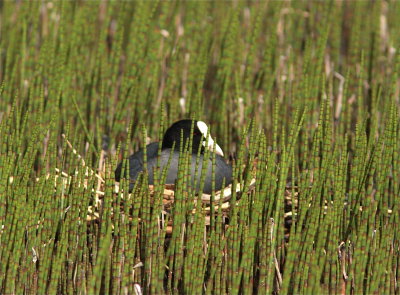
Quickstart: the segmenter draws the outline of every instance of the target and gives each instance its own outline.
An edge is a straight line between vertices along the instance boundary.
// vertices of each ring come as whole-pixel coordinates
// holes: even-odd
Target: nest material
[[[219,191],[215,192],[214,197],[210,194],[202,193],[200,200],[205,206],[203,207],[206,214],[206,224],[209,224],[209,216],[211,213],[211,200],[213,200],[215,213],[220,209],[219,207],[220,203],[222,212],[226,215],[229,210],[231,205],[230,200],[232,197],[232,183],[230,185]],[[164,185],[163,198],[163,208],[161,214],[169,214],[173,206],[175,198],[175,185],[171,184]],[[87,220],[91,221],[95,220],[99,218],[98,209],[101,206],[102,200],[99,200],[95,206],[89,206],[88,211]],[[253,178],[248,186],[248,192],[254,190],[256,182]],[[241,185],[237,183],[236,190],[238,201],[242,193]],[[149,191],[151,196],[155,195],[154,194],[154,186],[149,184]],[[196,203],[199,198],[195,198],[192,212],[195,213],[196,211]],[[119,192],[119,185],[120,184],[116,183],[115,191],[117,195]],[[123,192],[120,196],[124,198]],[[131,194],[126,197],[130,198]]]
[[[222,208],[229,208],[229,202],[232,196],[232,183],[230,185],[219,191],[215,192],[214,197],[210,194],[203,193],[200,199],[203,204],[206,204],[205,210],[209,212],[211,205],[211,200],[215,201],[214,202],[215,208],[217,211],[219,203],[222,203]],[[174,202],[175,196],[175,185],[167,184],[164,189],[163,196],[163,203],[166,209],[170,208]],[[255,179],[252,179],[249,185],[248,190],[249,192],[254,189],[255,185]],[[237,183],[236,188],[236,193],[240,196],[242,192],[241,189],[241,185]],[[154,186],[149,184],[150,193],[153,194],[154,192]],[[194,201],[197,202],[198,198]]]

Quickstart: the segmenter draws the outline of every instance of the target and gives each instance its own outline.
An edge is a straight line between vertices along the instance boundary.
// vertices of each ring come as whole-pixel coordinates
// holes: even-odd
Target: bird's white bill
[[[203,146],[211,151],[212,151],[221,156],[223,156],[224,155],[222,150],[218,144],[216,142],[215,145],[215,152],[214,149],[214,141],[210,135],[208,133],[208,126],[202,121],[198,121],[197,124],[197,126],[200,131],[207,140],[203,142]]]
[[[216,142],[215,145],[215,152],[214,149],[214,140],[210,137],[212,136],[208,136],[208,139],[204,142],[203,143],[204,146],[211,151],[214,152],[219,155],[222,156],[224,155],[222,150],[218,144]]]

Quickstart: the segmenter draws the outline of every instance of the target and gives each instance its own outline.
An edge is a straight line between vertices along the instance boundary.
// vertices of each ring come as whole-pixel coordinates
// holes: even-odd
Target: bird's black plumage
[[[200,148],[200,155],[197,176],[197,185],[196,190],[199,190],[201,174],[203,165],[207,165],[203,191],[210,194],[212,191],[212,153],[208,159],[204,159],[204,150],[206,140],[204,130],[200,130],[199,126],[206,127],[205,123],[197,121],[187,120],[182,120],[175,123],[169,127],[165,133],[163,138],[160,162],[161,169],[167,166],[171,154],[171,150],[175,142],[175,147],[173,151],[169,168],[166,177],[165,184],[174,184],[177,178],[179,159],[179,149],[181,141],[181,132],[183,136],[183,146],[185,146],[190,137],[191,128],[193,123],[192,151],[191,160],[191,186],[194,187],[197,154]],[[224,158],[220,154],[215,154],[215,190],[221,190],[224,182],[227,187],[232,181],[232,167],[226,163]],[[144,168],[144,157],[143,148],[129,157],[129,166],[130,190],[132,190],[135,182]],[[153,184],[154,168],[157,167],[158,141],[150,144],[146,146],[147,152],[147,163],[149,178],[148,180],[149,184]],[[121,177],[122,162],[120,163],[115,172],[115,177],[118,182]],[[223,152],[218,146],[217,151]]]

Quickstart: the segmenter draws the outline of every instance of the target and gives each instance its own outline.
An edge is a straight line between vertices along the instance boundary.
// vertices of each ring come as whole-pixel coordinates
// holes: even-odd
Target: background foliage
[[[134,293],[134,283],[139,283],[145,294],[176,293],[197,294],[236,293],[337,293],[346,294],[399,293],[399,227],[400,163],[399,86],[400,2],[377,1],[221,1],[166,1],[128,2],[60,1],[0,2],[0,294]],[[247,190],[251,178],[256,178],[256,188],[249,193],[233,195],[227,219],[220,208],[211,207],[210,226],[205,226],[204,206],[198,202],[193,212],[194,192],[187,191],[183,181],[176,192],[174,207],[166,217],[172,227],[172,234],[167,233],[167,223],[160,222],[162,186],[158,183],[152,196],[144,182],[129,199],[114,191],[113,171],[117,162],[149,141],[157,140],[162,132],[161,126],[189,116],[209,122],[213,134],[234,165],[235,179]],[[96,205],[95,198],[102,198],[97,220],[87,222],[88,206]]]

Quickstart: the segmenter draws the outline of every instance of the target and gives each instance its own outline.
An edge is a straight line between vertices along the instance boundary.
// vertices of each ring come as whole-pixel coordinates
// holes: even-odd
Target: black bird
[[[185,147],[186,142],[190,137],[190,132],[193,124],[191,171],[191,187],[194,187],[197,154],[200,148],[200,156],[197,175],[197,186],[196,191],[200,191],[200,182],[203,163],[207,164],[206,175],[204,182],[203,192],[210,194],[212,191],[212,156],[211,151],[209,159],[204,159],[204,153],[206,148],[213,152],[214,145],[214,141],[208,133],[208,126],[202,121],[182,120],[176,122],[167,129],[163,138],[160,162],[161,169],[167,165],[174,142],[175,146],[172,156],[170,165],[166,177],[165,184],[175,184],[178,172],[179,154],[179,150],[181,139],[181,131],[183,134],[183,146]],[[232,167],[224,161],[222,148],[215,144],[215,189],[217,191],[223,188],[223,182],[227,187],[232,181]],[[144,168],[144,157],[143,148],[129,157],[129,170],[130,186],[129,190],[132,191],[137,178]],[[153,185],[153,169],[157,166],[158,142],[154,142],[147,145],[147,165],[149,177],[147,182]],[[116,181],[120,181],[121,175],[122,163],[120,163],[115,172]]]

